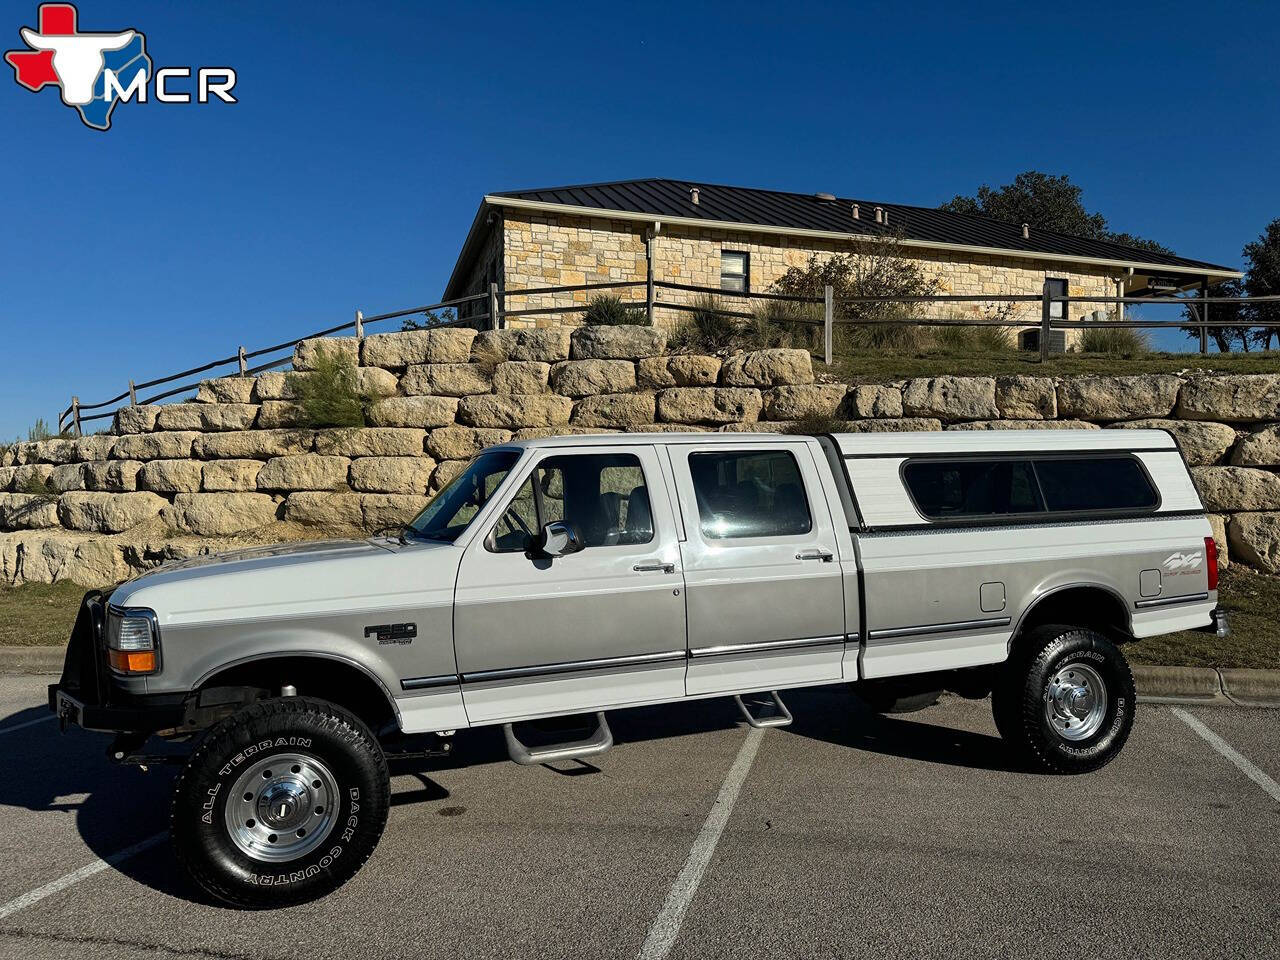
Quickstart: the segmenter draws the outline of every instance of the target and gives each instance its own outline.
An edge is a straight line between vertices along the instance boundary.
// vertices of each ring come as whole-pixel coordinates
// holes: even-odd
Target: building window
[[[743,292],[749,292],[749,256],[746,252],[721,250],[721,289],[726,291]]]
[[[1046,283],[1050,297],[1065,297],[1068,292],[1066,279],[1047,278]],[[1049,311],[1051,320],[1061,320],[1066,318],[1066,306],[1064,302],[1055,300],[1050,302]]]

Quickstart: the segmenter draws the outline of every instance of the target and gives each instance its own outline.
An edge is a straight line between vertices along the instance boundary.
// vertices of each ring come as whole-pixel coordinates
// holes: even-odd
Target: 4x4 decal
[[[1185,553],[1179,552],[1172,554],[1163,561],[1162,565],[1167,571],[1174,572],[1198,568],[1202,562],[1203,554],[1200,550]]]

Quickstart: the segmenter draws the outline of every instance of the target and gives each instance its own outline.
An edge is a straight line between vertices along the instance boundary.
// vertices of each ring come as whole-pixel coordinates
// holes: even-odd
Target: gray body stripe
[[[1204,602],[1208,600],[1210,595],[1206,592],[1197,594],[1173,596],[1173,597],[1134,601],[1136,608],[1147,608],[1186,603]]]
[[[1012,622],[1010,617],[995,618],[913,626],[873,630],[869,631],[869,639],[874,640],[961,631],[1007,626]]]
[[[470,672],[462,674],[462,683],[473,683],[563,673],[586,671],[639,664],[684,660],[687,653],[683,650],[568,662]]]
[[[811,638],[806,638],[738,644],[732,644],[700,648],[693,648],[689,655],[696,658],[728,655],[758,651],[764,651],[813,646],[821,646],[846,643],[847,638],[842,635]]]

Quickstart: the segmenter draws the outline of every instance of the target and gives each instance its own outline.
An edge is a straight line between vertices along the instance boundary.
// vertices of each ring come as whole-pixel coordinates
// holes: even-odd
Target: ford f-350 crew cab
[[[163,759],[140,751],[152,734],[192,747],[176,785],[171,822],[178,857],[204,889],[232,905],[271,906],[322,896],[354,874],[374,850],[389,811],[388,754],[444,754],[458,729],[502,724],[511,757],[522,764],[589,755],[612,746],[605,711],[696,698],[736,696],[747,723],[772,726],[790,721],[778,689],[842,682],[878,710],[932,703],[942,689],[991,700],[997,729],[1030,766],[1061,773],[1091,771],[1117,755],[1134,717],[1134,683],[1120,647],[1126,640],[1218,625],[1216,554],[1209,524],[1178,447],[1167,432],[1138,430],[1046,431],[830,435],[674,434],[558,437],[496,446],[481,453],[404,528],[372,539],[259,548],[168,564],[113,589],[86,595],[50,705],[66,723],[118,733],[111,755],[140,764]],[[530,747],[528,720],[595,715],[586,736]]]

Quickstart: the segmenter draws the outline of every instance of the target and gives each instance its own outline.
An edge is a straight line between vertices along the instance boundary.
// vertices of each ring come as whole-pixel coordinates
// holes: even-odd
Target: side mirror
[[[573,524],[561,521],[552,521],[544,526],[539,536],[532,538],[529,552],[529,556],[552,558],[564,556],[578,552],[583,549],[582,539],[577,529]]]

